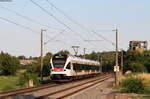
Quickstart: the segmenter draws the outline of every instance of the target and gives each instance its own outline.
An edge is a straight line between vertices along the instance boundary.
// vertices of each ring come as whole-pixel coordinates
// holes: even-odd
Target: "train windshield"
[[[52,61],[55,69],[56,68],[63,68],[65,64],[67,57],[67,55],[61,54],[55,54],[52,59]]]

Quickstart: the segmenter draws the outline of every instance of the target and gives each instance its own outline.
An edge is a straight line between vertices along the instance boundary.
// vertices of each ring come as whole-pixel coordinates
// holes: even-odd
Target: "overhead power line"
[[[111,45],[115,46],[115,43],[107,39],[103,36],[101,34],[97,34],[95,31],[91,31],[98,36],[111,44]]]
[[[86,32],[91,33],[91,31],[90,31],[85,27],[81,24],[79,23],[75,20],[69,16],[63,11],[54,5],[50,0],[46,0],[50,6],[54,7],[57,11],[66,17],[69,21],[73,23],[79,27],[83,30],[88,31]]]
[[[104,40],[84,40],[86,42],[93,41],[93,42],[97,41],[101,41],[100,42]]]
[[[90,31],[82,25],[67,15],[67,14],[57,7],[51,2],[49,1],[51,0],[46,0],[48,3],[49,4],[53,7],[60,13],[65,16],[68,20],[80,27],[81,29],[85,30],[89,33],[91,33],[91,31]],[[94,46],[95,46],[92,42],[88,42],[87,40],[83,40],[93,45]],[[96,40],[93,40],[93,41],[97,41]],[[99,41],[101,40],[97,40],[98,41]]]
[[[32,3],[38,7],[43,11],[53,18],[59,23],[61,24],[72,32],[78,35],[75,36],[77,36],[84,41],[84,37],[81,36],[80,33],[75,32],[72,28],[67,25],[60,20],[51,13],[45,9],[37,3],[35,1],[31,0],[30,0]],[[90,44],[95,47],[97,47],[97,46],[91,43],[91,42],[87,42]],[[53,6],[54,6],[54,5],[53,4]]]
[[[70,27],[65,24],[52,14],[45,9],[34,1],[32,0],[30,0],[33,4],[37,6],[43,11],[52,17],[59,23],[66,27],[70,30],[72,30]]]
[[[60,35],[66,31],[64,30],[60,32],[54,36],[52,36],[54,37],[50,39],[44,43],[45,45],[53,40],[59,36],[57,35]]]
[[[37,3],[35,1],[31,0],[30,0],[33,4],[40,8],[40,9],[46,13],[54,19],[59,23],[61,24],[72,32],[79,35],[75,35],[77,36],[84,41],[83,39],[84,39],[80,34],[80,33],[75,32],[72,28],[67,25],[60,20],[51,13],[45,9]]]
[[[1,17],[0,18],[0,19],[6,21],[15,25],[21,27],[34,33],[38,33],[38,31],[36,31],[29,27],[15,22],[5,18]],[[52,38],[50,36],[45,34],[47,37]]]
[[[30,31],[34,33],[38,33],[38,32],[34,30],[29,27],[25,26],[21,24],[19,24],[15,22],[2,17],[0,17],[0,19],[6,21],[15,25],[21,27]]]
[[[1,8],[15,14],[20,17],[24,18],[24,19],[39,25],[44,26],[51,29],[60,30],[64,30],[62,29],[55,28],[47,25],[45,25],[32,19],[21,14],[11,9],[4,7],[0,5],[0,9]]]
[[[27,26],[20,24],[8,19],[1,17],[0,18],[0,19],[12,24],[16,25],[17,26],[25,29],[37,34],[39,34],[39,32],[34,30],[31,28]],[[51,36],[45,35],[49,38],[51,39],[49,40],[54,39],[56,38],[56,34],[54,37],[49,37]]]
[[[87,30],[84,26],[79,23],[70,17],[63,11],[57,7],[51,2],[49,0],[45,0],[49,3],[48,4],[55,8],[58,12],[64,15],[68,20],[77,25],[83,29]]]

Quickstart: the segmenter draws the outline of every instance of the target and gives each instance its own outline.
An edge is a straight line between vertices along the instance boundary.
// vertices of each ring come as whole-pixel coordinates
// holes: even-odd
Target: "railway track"
[[[54,99],[61,99],[65,97],[67,97],[71,95],[87,88],[96,84],[97,83],[99,83],[109,78],[110,78],[110,74],[106,74],[108,75],[103,75],[96,77],[87,79],[83,79],[78,81],[69,82],[61,84],[52,84],[36,87],[27,88],[23,89],[20,89],[12,91],[0,93],[0,99],[13,99],[10,97],[14,97],[22,95],[31,95],[35,97],[33,98],[39,99],[49,97],[54,97]],[[81,87],[79,89],[79,86],[83,86]],[[28,98],[24,98],[22,99],[26,99]],[[17,99],[19,99],[18,97]],[[31,97],[30,99],[32,99]],[[72,91],[73,90],[75,91]],[[58,97],[55,97],[56,96]]]
[[[47,84],[49,85],[45,85],[37,87],[33,87],[20,89],[11,91],[5,92],[0,93],[0,98],[1,99],[1,98],[4,99],[8,97],[15,96],[19,94],[22,94],[31,92],[43,89],[53,87],[58,86],[58,84]]]
[[[107,75],[102,77],[89,81],[79,84],[76,85],[65,89],[54,92],[43,96],[38,97],[35,99],[48,99],[46,98],[53,99],[63,99],[75,94],[81,91],[83,91],[83,90],[93,86],[106,80],[110,78],[111,76],[112,75]]]

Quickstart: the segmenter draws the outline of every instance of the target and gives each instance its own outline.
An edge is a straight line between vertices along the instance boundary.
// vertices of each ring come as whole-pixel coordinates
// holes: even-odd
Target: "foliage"
[[[35,73],[40,72],[39,68],[37,68],[41,65],[38,63],[31,63],[33,64],[26,65],[27,74],[28,73]]]
[[[87,59],[94,60],[98,60],[98,54],[97,53],[93,51],[92,53],[88,55],[87,53],[85,57]]]
[[[49,76],[50,74],[50,67],[51,69],[50,61],[52,54],[50,53],[48,53],[44,56],[43,61],[43,76]],[[41,71],[41,67],[40,60],[41,59],[37,60],[37,63],[33,63],[26,66],[27,72],[30,73],[34,73],[38,75],[39,77],[41,73],[40,69]]]
[[[132,72],[147,72],[145,71],[150,72],[150,51],[148,50],[146,51],[145,51],[142,53],[141,53],[137,51],[127,51],[124,55],[124,72],[129,71],[127,70],[132,70]]]
[[[51,53],[47,53],[44,58],[43,61],[44,64],[43,69],[43,76],[49,76],[50,75],[50,71],[51,67],[50,60],[52,56],[52,54]]]
[[[144,55],[144,60],[143,61],[144,65],[149,73],[150,71],[150,50],[146,50],[148,51],[145,51],[143,57]]]
[[[101,61],[102,58],[102,63],[101,63],[103,67],[102,69],[104,73],[105,72],[111,71],[112,72],[113,71],[113,67],[115,63],[115,52],[110,52],[112,51],[108,52],[100,52],[102,53],[99,52],[95,53],[97,52],[93,52],[89,54],[86,54],[85,57],[87,59],[98,61]]]
[[[18,55],[18,59],[25,59],[27,58],[23,55],[19,56]]]
[[[130,78],[128,78],[123,81],[121,85],[123,89],[122,88],[122,92],[133,93],[144,93],[145,91],[145,87],[142,81],[144,79],[132,77]]]
[[[15,73],[19,68],[20,64],[19,60],[15,57],[10,55],[7,53],[5,53],[1,52],[0,55],[0,74],[3,75],[14,75]]]
[[[124,79],[121,83],[121,87],[122,87],[121,91],[123,92],[132,93],[139,93],[146,94],[150,94],[150,74],[144,73],[135,73],[131,75],[130,74],[130,78],[129,76]]]
[[[71,53],[67,50],[62,50],[57,53],[65,54],[69,54]]]
[[[137,62],[133,62],[128,65],[130,66],[129,69],[133,72],[146,72],[147,71],[143,64]]]
[[[24,74],[20,75],[18,84],[21,86],[28,87],[28,85],[27,85],[29,81],[29,80],[33,80],[34,85],[38,85],[39,83],[38,76],[36,74],[30,73],[22,73]]]

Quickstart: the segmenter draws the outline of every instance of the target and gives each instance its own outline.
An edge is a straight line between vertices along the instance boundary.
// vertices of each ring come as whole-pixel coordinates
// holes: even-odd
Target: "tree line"
[[[11,55],[7,53],[1,52],[0,55],[0,75],[15,75],[16,72],[21,69],[25,69],[27,73],[31,73],[35,74],[40,75],[40,57],[32,57],[26,58],[25,56],[21,56],[15,57],[17,56],[11,56]],[[125,72],[129,70],[130,70],[133,72],[150,72],[150,50],[148,50],[141,53],[137,51],[123,51],[124,57],[123,55],[124,62],[123,67],[123,71]],[[108,52],[93,52],[89,54],[83,55],[77,55],[80,57],[84,57],[87,59],[99,61],[101,62],[103,72],[113,72],[113,68],[115,64],[115,51],[110,51]],[[44,57],[43,75],[44,76],[49,76],[50,74],[50,69],[51,67],[50,62],[50,58],[51,58],[53,54],[49,52]],[[21,59],[31,59],[37,61],[34,63],[32,63],[25,66],[22,66],[19,61]],[[121,53],[119,53],[119,66],[121,66],[121,58]],[[69,53],[69,51],[65,51],[67,50],[63,51],[59,51],[59,53]]]

